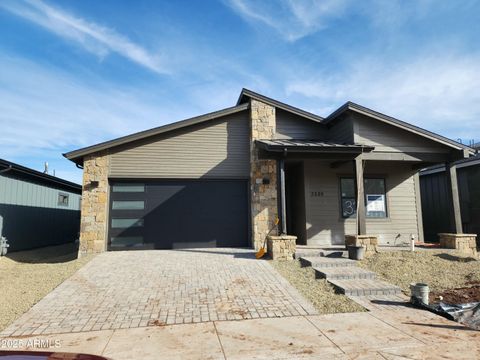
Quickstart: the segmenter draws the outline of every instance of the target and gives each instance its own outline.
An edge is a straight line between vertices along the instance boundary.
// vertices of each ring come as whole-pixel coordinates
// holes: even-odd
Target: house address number
[[[324,195],[325,194],[321,191],[311,191],[311,195],[309,196],[314,197],[320,197]]]

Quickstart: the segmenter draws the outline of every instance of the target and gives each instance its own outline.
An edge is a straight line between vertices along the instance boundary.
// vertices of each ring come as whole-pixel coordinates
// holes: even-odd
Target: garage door
[[[200,247],[248,247],[248,182],[241,180],[164,180],[152,182],[111,182],[109,237],[109,246],[110,250],[121,249],[162,249]]]

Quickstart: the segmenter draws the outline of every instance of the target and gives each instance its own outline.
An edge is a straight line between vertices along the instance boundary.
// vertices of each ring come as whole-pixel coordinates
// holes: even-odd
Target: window
[[[119,184],[113,185],[113,192],[144,192],[145,188],[144,184],[137,184],[125,183],[123,184]]]
[[[353,178],[340,178],[341,186],[341,201],[342,217],[347,218],[356,215],[356,192],[354,180]]]
[[[58,205],[61,206],[68,206],[69,202],[69,196],[68,194],[60,193],[58,195]]]
[[[133,218],[113,218],[111,222],[111,227],[114,228],[122,228],[139,227],[143,227],[144,223],[143,219]]]
[[[112,204],[112,209],[115,210],[144,210],[144,205],[145,207],[144,201],[141,200],[137,201],[129,201],[131,200],[125,201],[119,201],[115,200]]]
[[[386,200],[385,179],[381,178],[365,178],[364,181],[365,208],[366,212],[366,217],[371,218],[387,218]],[[348,177],[340,178],[341,200],[341,209],[343,218],[348,218],[356,215],[356,190],[354,178]]]
[[[129,247],[142,246],[143,244],[143,237],[141,236],[134,236],[136,237],[131,236],[133,237],[112,237],[111,240],[111,246],[114,247]]]
[[[365,178],[364,181],[365,205],[366,207],[366,217],[373,218],[383,218],[387,217],[386,207],[385,184],[385,180],[382,178]]]

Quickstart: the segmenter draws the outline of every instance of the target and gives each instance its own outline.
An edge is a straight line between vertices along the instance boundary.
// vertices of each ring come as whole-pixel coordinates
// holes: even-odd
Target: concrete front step
[[[398,287],[380,280],[365,279],[343,280],[334,279],[328,280],[339,292],[346,295],[355,296],[383,295],[396,295],[401,294],[401,289]]]
[[[300,261],[303,267],[311,266],[317,268],[322,268],[343,267],[352,267],[356,265],[356,261],[345,258],[335,257],[300,257]]]
[[[312,267],[315,271],[317,278],[323,278],[329,280],[342,280],[365,279],[376,279],[376,273],[357,267],[348,266],[346,267]]]
[[[297,249],[294,256],[297,259],[304,257],[347,257],[347,253],[348,252],[343,249],[328,250],[320,249]]]

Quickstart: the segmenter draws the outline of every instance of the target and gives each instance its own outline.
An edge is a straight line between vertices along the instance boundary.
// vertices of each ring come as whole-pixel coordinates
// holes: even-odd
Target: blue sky
[[[65,152],[131,133],[234,105],[240,91],[244,87],[324,116],[348,100],[356,102],[454,139],[480,141],[480,43],[478,43],[480,1],[433,1],[277,0],[134,1],[94,0],[70,1],[1,0],[0,5],[0,157],[40,170],[46,160],[59,177],[80,182],[82,172],[60,155]]]

